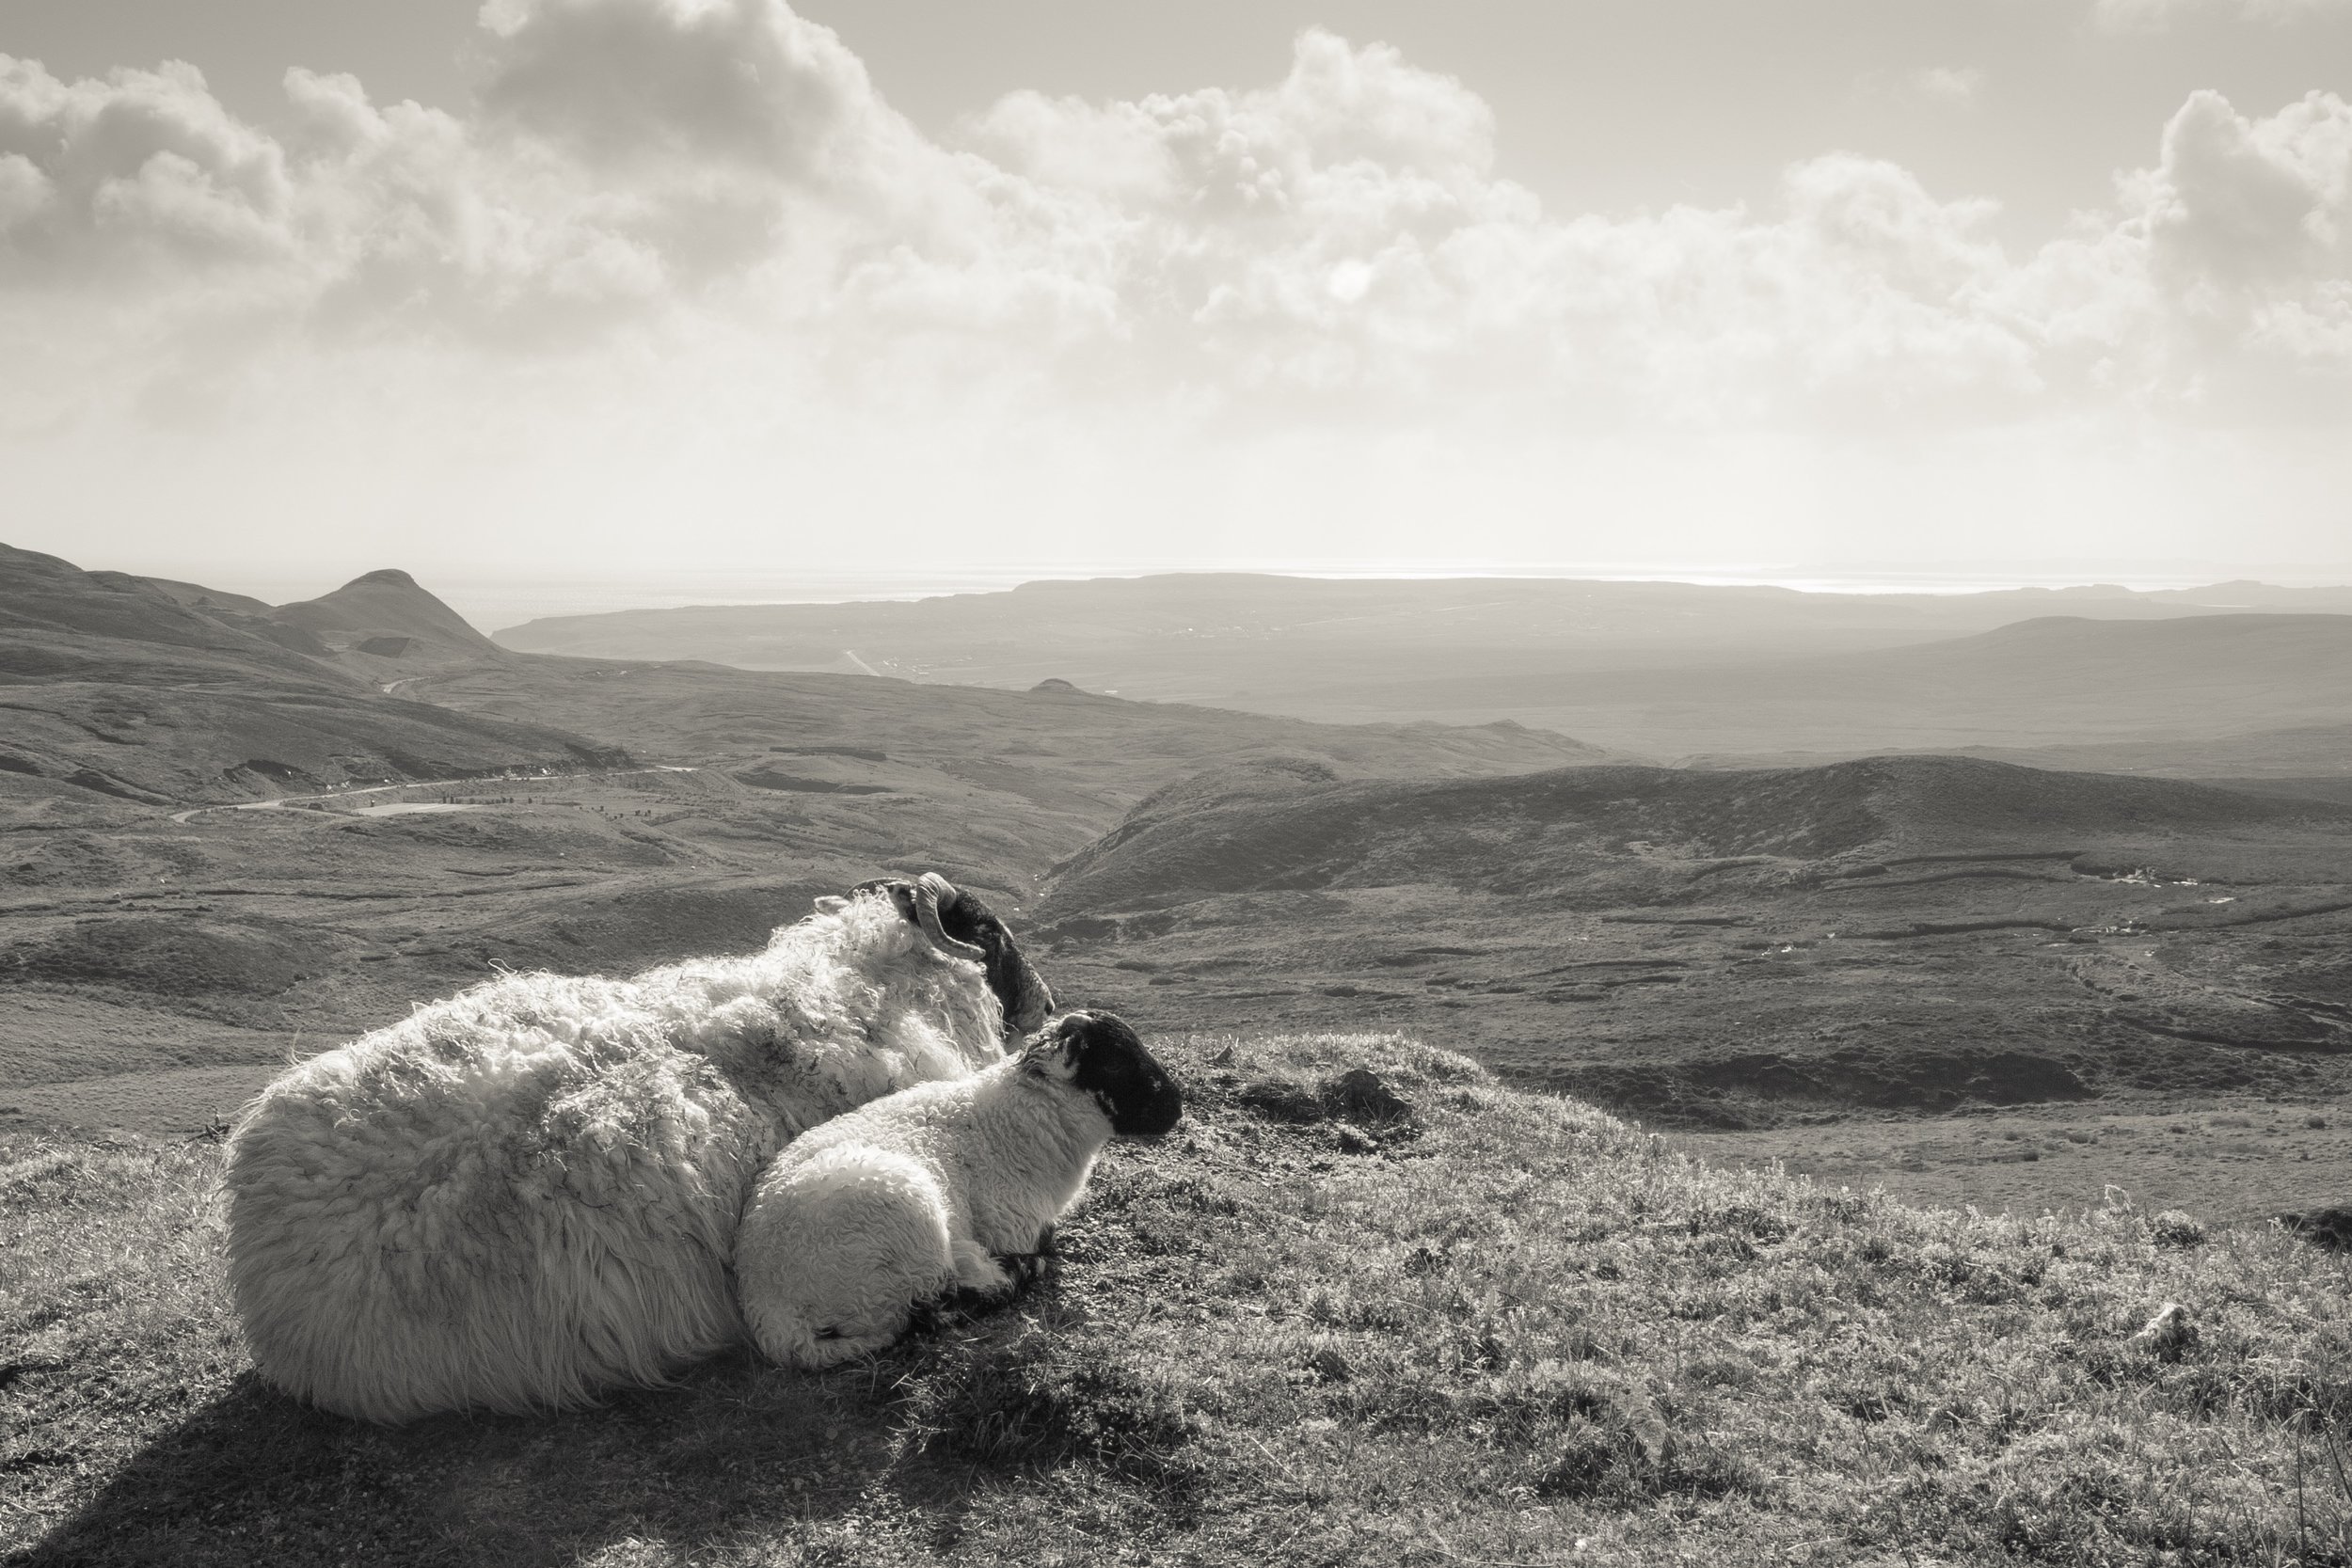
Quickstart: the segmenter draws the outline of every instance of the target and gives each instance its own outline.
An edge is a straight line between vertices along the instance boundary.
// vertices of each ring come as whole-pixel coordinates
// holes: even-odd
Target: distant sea
[[[2031,587],[2056,589],[2106,583],[2147,592],[2249,578],[2281,585],[2333,585],[2352,582],[2352,564],[2051,562],[2016,564],[1962,563],[1944,569],[1895,564],[1830,567],[1762,562],[1289,562],[999,565],[885,568],[703,570],[520,578],[411,567],[412,575],[477,626],[493,632],[540,618],[697,605],[910,600],[944,594],[1004,591],[1032,580],[1125,578],[1170,572],[1252,572],[1329,578],[1488,578],[1668,580],[1705,585],[1770,585],[1807,592],[1851,594],[1965,594]],[[259,578],[220,571],[192,578],[276,604],[312,597],[339,586],[330,570],[317,578]]]

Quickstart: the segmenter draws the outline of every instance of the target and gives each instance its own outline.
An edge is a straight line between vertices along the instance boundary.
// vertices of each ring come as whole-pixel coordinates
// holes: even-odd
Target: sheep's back
[[[230,1281],[258,1368],[284,1388],[331,1408],[385,1420],[465,1406],[520,1409],[580,1402],[604,1386],[657,1383],[676,1365],[732,1343],[740,1328],[726,1271],[743,1202],[757,1173],[784,1138],[908,1085],[959,1078],[1001,1056],[1001,1010],[978,965],[945,956],[879,899],[783,929],[762,954],[671,965],[624,981],[518,974],[488,982],[291,1069],[251,1106],[232,1136],[227,1178]]]
[[[332,1408],[386,1420],[464,1405],[519,1409],[575,1402],[609,1384],[658,1382],[675,1364],[725,1345],[738,1331],[724,1273],[742,1197],[779,1134],[707,1061],[674,1048],[605,981],[577,989],[548,985],[509,997],[504,1011],[472,992],[298,1066],[262,1094],[232,1135],[227,1176],[230,1279],[259,1368],[285,1388]]]
[[[816,914],[775,932],[767,950],[749,956],[691,960],[648,972],[634,982],[646,1014],[678,1046],[709,1057],[744,1093],[765,1103],[789,1132],[801,1132],[909,1085],[961,1077],[1003,1059],[1003,1011],[979,964],[940,953],[883,900],[867,898],[839,912]]]

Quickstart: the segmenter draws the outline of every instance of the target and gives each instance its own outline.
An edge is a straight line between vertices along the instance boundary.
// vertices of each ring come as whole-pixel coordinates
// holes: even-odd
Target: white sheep
[[[1058,1018],[1019,1054],[962,1079],[920,1085],[883,1098],[810,1132],[785,1148],[760,1179],[738,1232],[735,1264],[743,1318],[760,1350],[778,1362],[815,1370],[882,1348],[903,1334],[914,1308],[959,1287],[990,1298],[1009,1293],[1017,1281],[999,1258],[1016,1262],[1052,1252],[1052,1225],[1081,1194],[1099,1151],[1112,1136],[1159,1136],[1181,1117],[1182,1093],[1127,1024],[1108,1013],[1074,1011]]]
[[[246,1109],[230,1136],[227,1171],[229,1278],[257,1369],[275,1385],[331,1410],[386,1422],[465,1407],[515,1411],[577,1404],[607,1387],[659,1384],[685,1363],[741,1340],[728,1265],[747,1193],[774,1150],[807,1127],[908,1085],[968,1074],[1043,1022],[1053,999],[980,900],[930,875],[916,882],[874,883],[775,933],[763,952],[659,967],[628,980],[508,974],[293,1068]]]

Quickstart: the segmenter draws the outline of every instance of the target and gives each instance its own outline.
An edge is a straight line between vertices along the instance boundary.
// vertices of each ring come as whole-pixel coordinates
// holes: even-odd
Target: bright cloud
[[[2163,129],[2150,167],[2120,174],[2113,203],[2029,253],[1994,240],[1990,200],[1936,194],[1899,165],[1834,152],[1791,166],[1766,207],[1556,214],[1496,170],[1494,117],[1473,90],[1387,49],[1309,31],[1278,84],[1104,103],[1013,93],[938,144],[884,104],[848,48],[775,0],[490,0],[479,102],[466,113],[374,102],[354,77],[289,72],[294,129],[277,138],[230,116],[184,64],[66,83],[30,60],[0,60],[0,439],[39,446],[55,503],[102,508],[73,465],[146,429],[201,428],[224,458],[182,453],[189,472],[299,448],[270,480],[295,508],[375,463],[399,466],[404,507],[438,483],[473,516],[578,477],[580,512],[757,516],[886,506],[918,514],[977,483],[1042,556],[1143,473],[1166,477],[1170,513],[1316,504],[1324,515],[1471,496],[1531,527],[1557,525],[1563,472],[1613,474],[1592,515],[1637,509],[1648,461],[1577,463],[1563,449],[1743,452],[1720,490],[1674,501],[1688,515],[1736,502],[1759,471],[1822,473],[1815,458],[1759,460],[1756,441],[1942,443],[1937,463],[2001,430],[2042,455],[2099,444],[2126,454],[2152,420],[2227,430],[2340,416],[2352,383],[2352,104],[2322,92],[2264,119],[2200,92]],[[1977,94],[1977,72],[1939,67],[1906,86],[1949,104]]]

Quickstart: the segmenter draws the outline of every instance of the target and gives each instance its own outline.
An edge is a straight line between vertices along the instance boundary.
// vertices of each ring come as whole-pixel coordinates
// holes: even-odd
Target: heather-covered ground
[[[653,1564],[1022,1562],[1368,1563],[2352,1563],[2352,1273],[2343,1259],[2265,1227],[2207,1232],[2192,1217],[2118,1207],[2031,1221],[1924,1208],[1780,1173],[1714,1169],[1581,1102],[1509,1088],[1467,1059],[1390,1035],[1165,1041],[1193,1101],[1170,1139],[1113,1149],[1073,1224],[1060,1281],[862,1365],[809,1379],[735,1356],[598,1409],[534,1419],[451,1418],[389,1432],[307,1412],[253,1382],[221,1291],[215,1145],[17,1144],[0,1181],[0,1533],[24,1562]],[[2154,1346],[2133,1336],[2168,1300],[2186,1304],[2194,1338]],[[1343,1076],[1364,1067],[1401,1105]]]

